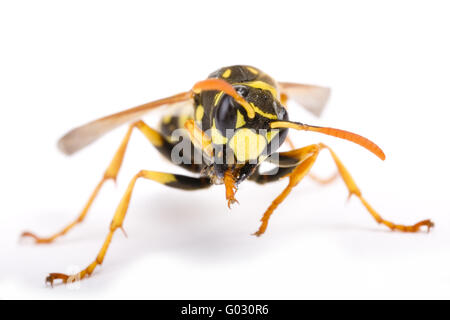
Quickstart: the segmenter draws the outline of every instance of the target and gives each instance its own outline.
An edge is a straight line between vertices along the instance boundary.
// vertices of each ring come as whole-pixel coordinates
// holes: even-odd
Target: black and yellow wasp
[[[102,263],[115,231],[122,226],[136,181],[140,178],[152,180],[170,187],[188,190],[204,189],[214,184],[224,184],[228,205],[234,202],[238,184],[248,179],[260,184],[276,181],[284,177],[288,178],[288,185],[271,204],[262,217],[260,226],[255,235],[259,236],[265,232],[271,214],[290,192],[309,172],[321,150],[328,149],[350,194],[359,199],[376,221],[392,229],[407,232],[418,232],[421,226],[431,228],[434,224],[428,219],[409,226],[395,224],[382,218],[367,202],[347,170],[332,149],[321,143],[315,144],[285,152],[277,152],[277,148],[286,140],[289,129],[313,131],[352,141],[364,147],[384,161],[385,156],[382,150],[370,140],[350,132],[332,128],[312,126],[289,120],[285,106],[288,100],[293,100],[315,114],[320,114],[329,97],[329,89],[317,86],[277,82],[259,69],[249,66],[232,66],[222,68],[210,74],[207,79],[196,83],[190,91],[152,102],[102,118],[73,129],[61,138],[58,144],[61,151],[69,155],[74,153],[91,143],[109,131],[125,123],[131,123],[127,132],[103,176],[77,219],[59,232],[47,238],[41,238],[29,232],[24,232],[22,236],[30,236],[38,243],[49,243],[65,233],[83,220],[104,182],[110,179],[115,180],[122,164],[124,155],[133,129],[137,128],[161,154],[172,161],[176,153],[184,160],[176,164],[198,174],[198,177],[144,170],[139,171],[131,180],[116,210],[105,241],[94,261],[78,274],[70,275],[52,273],[46,278],[50,283],[59,278],[64,282],[81,279],[93,272],[97,265]],[[167,105],[169,113],[162,118],[160,131],[153,129],[139,119],[150,110]],[[172,133],[181,128],[189,139],[189,151],[174,152],[183,137],[174,138]],[[277,167],[269,173],[259,172],[260,164],[267,160]],[[193,161],[198,154],[200,161]]]

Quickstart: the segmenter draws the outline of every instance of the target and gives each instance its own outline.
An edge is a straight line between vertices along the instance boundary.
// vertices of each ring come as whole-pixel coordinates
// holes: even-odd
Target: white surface
[[[448,203],[449,159],[448,141],[449,97],[449,6],[444,2],[333,2],[265,1],[198,2],[103,2],[15,1],[0,4],[0,132],[2,147],[0,174],[1,213],[0,218],[0,298],[416,298],[450,298],[450,211]],[[279,80],[329,85],[334,90],[324,117],[318,121],[293,105],[289,107],[291,119],[350,130],[369,137],[383,148],[388,158],[383,162],[356,145],[311,133],[292,134],[298,146],[321,141],[332,145],[354,176],[369,201],[386,218],[399,223],[412,223],[431,217],[437,226],[431,233],[401,234],[377,225],[355,198],[346,204],[346,190],[341,180],[326,188],[305,180],[275,212],[265,235],[259,239],[249,235],[258,228],[260,216],[287,182],[262,187],[246,182],[236,195],[241,204],[228,211],[222,186],[191,193],[168,189],[147,181],[138,182],[125,223],[128,240],[118,231],[102,267],[89,279],[72,288],[59,285],[52,290],[43,284],[47,272],[68,272],[84,267],[93,259],[104,238],[114,209],[130,177],[141,168],[181,172],[163,161],[139,134],[134,135],[115,189],[112,183],[106,184],[85,223],[49,247],[18,243],[18,235],[26,229],[46,236],[74,218],[99,179],[126,129],[120,128],[70,159],[59,154],[54,143],[69,128],[116,111],[188,89],[194,83],[219,67],[234,64],[251,64],[264,70]],[[329,156],[324,153],[314,171],[324,176],[335,171]]]

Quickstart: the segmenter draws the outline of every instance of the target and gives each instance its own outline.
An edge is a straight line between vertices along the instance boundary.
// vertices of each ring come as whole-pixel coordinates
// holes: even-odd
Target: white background
[[[450,208],[448,203],[449,161],[448,138],[450,63],[448,4],[444,1],[310,1],[178,1],[76,1],[7,1],[0,3],[0,135],[1,139],[0,194],[0,298],[433,298],[450,298]],[[382,147],[388,158],[383,162],[355,144],[312,133],[291,133],[297,146],[323,141],[334,147],[373,206],[387,219],[409,224],[431,217],[437,226],[431,233],[402,234],[377,225],[356,198],[346,203],[347,192],[341,180],[322,188],[308,179],[300,184],[274,214],[266,234],[259,239],[249,235],[257,229],[262,213],[287,182],[264,186],[243,182],[237,194],[240,205],[227,209],[222,185],[205,191],[185,192],[167,188],[148,181],[138,181],[125,224],[128,240],[118,231],[103,264],[91,278],[71,287],[45,287],[44,278],[50,272],[70,272],[86,266],[93,259],[105,237],[112,214],[130,178],[140,169],[182,172],[164,161],[142,136],[134,133],[116,188],[112,182],[106,184],[85,223],[51,245],[37,246],[18,242],[19,234],[26,229],[48,236],[76,216],[108,164],[126,128],[118,129],[71,158],[59,154],[54,143],[68,129],[109,113],[186,90],[220,66],[250,63],[280,80],[332,86],[332,97],[323,118],[317,120],[293,104],[289,108],[291,119],[350,130],[369,137]],[[335,170],[328,154],[324,152],[313,172],[326,177]],[[146,116],[149,123],[156,124],[159,113]]]

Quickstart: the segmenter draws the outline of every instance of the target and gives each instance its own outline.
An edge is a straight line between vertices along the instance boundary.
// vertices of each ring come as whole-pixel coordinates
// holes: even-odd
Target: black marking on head
[[[216,128],[221,132],[223,136],[226,136],[226,129],[235,129],[237,118],[237,114],[238,104],[232,97],[228,95],[224,95],[221,99],[219,103],[215,108],[215,120]]]

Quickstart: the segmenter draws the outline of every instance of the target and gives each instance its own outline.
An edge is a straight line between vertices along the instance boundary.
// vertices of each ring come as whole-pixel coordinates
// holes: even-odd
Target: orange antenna
[[[209,79],[197,82],[192,89],[193,92],[197,94],[202,91],[211,90],[223,91],[224,92],[233,98],[245,109],[247,113],[249,118],[253,119],[255,117],[255,113],[254,109],[243,97],[238,94],[232,85],[225,81],[221,79]]]
[[[298,130],[311,131],[317,132],[328,135],[347,140],[355,143],[365,148],[373,153],[382,160],[385,160],[386,157],[383,151],[373,142],[366,138],[354,133],[347,131],[339,129],[324,127],[312,126],[296,122],[280,121],[275,121],[270,124],[271,128],[290,128]]]

